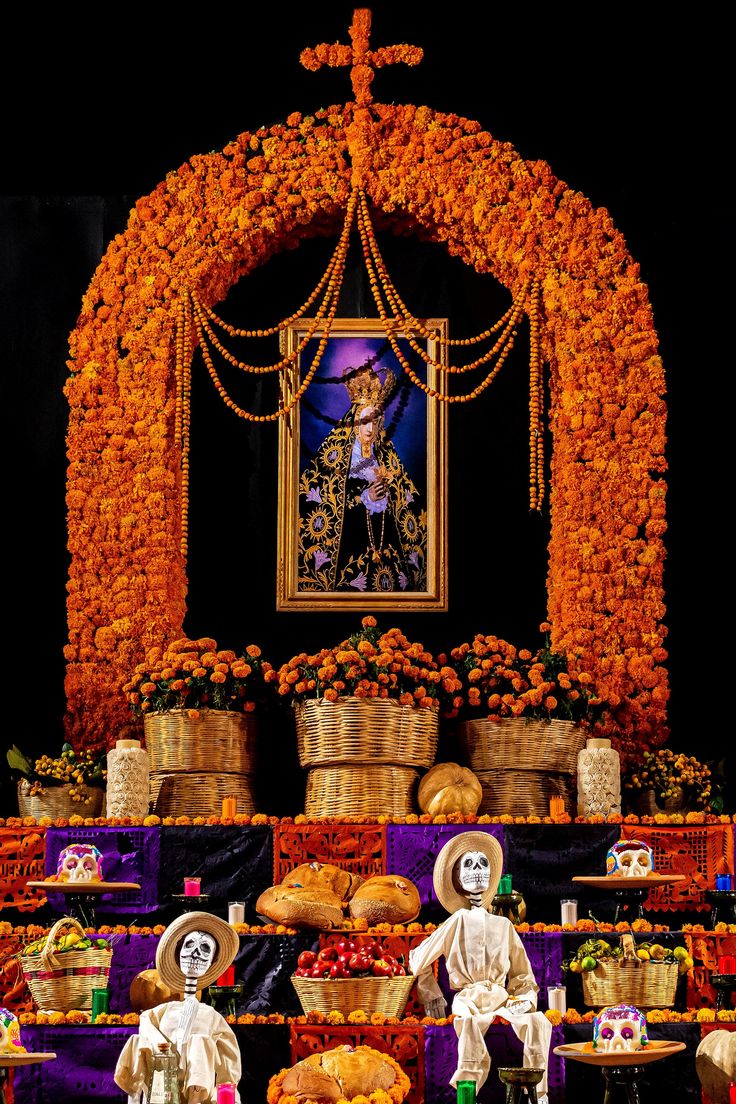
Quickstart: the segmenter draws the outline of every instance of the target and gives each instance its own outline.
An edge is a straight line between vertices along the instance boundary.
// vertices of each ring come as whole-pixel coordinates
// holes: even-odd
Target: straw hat
[[[497,890],[503,866],[503,853],[500,845],[492,835],[481,831],[469,831],[453,838],[444,845],[435,862],[433,876],[434,890],[439,901],[447,911],[452,913],[468,906],[468,898],[455,887],[453,876],[455,865],[466,851],[480,851],[488,858],[490,865],[490,879],[488,888],[482,898],[482,906],[488,909]]]
[[[166,928],[159,942],[156,955],[156,968],[163,983],[176,992],[183,992],[186,979],[179,966],[179,956],[180,944],[187,935],[194,931],[202,931],[212,936],[218,945],[211,968],[204,975],[197,979],[197,989],[204,989],[213,983],[235,959],[239,945],[239,938],[234,929],[222,919],[207,912],[189,912],[177,918]]]

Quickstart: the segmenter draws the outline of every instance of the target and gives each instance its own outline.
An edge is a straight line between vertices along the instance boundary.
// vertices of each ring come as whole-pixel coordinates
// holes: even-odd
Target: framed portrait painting
[[[300,402],[280,425],[277,603],[278,610],[393,610],[447,610],[447,523],[446,404],[430,398],[413,383],[395,355],[380,319],[335,319],[332,324],[319,364]],[[319,327],[308,337],[315,320],[303,319],[286,330],[286,353],[299,350],[286,389],[292,395],[311,369],[325,331]],[[395,335],[402,355],[430,388],[441,393],[445,375],[425,362],[398,328]],[[436,338],[447,335],[447,319],[425,320],[430,337],[413,336],[414,342],[439,364],[442,346]]]

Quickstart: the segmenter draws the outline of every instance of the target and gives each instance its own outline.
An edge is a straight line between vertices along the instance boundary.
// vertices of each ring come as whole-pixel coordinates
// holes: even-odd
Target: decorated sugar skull
[[[640,877],[654,874],[653,854],[651,848],[646,844],[637,840],[629,839],[619,841],[612,846],[607,853],[606,866],[608,875],[627,877]]]
[[[183,940],[179,954],[179,963],[182,974],[187,978],[198,978],[203,976],[211,966],[217,951],[217,942],[211,934],[197,930],[188,933]]]
[[[4,1007],[0,1007],[0,1053],[19,1053],[25,1050],[21,1043],[20,1028],[17,1018],[13,1013]]]
[[[594,1019],[593,1028],[593,1049],[600,1052],[610,1053],[620,1051],[637,1051],[646,1046],[648,1042],[646,1016],[633,1005],[621,1004],[603,1009]]]
[[[100,850],[93,844],[70,844],[60,852],[57,867],[57,877],[59,881],[70,882],[98,882],[103,880],[102,867],[103,856]]]
[[[462,889],[470,896],[482,895],[488,888],[490,880],[490,863],[488,857],[481,851],[472,850],[464,853],[458,861],[455,872],[457,880]]]

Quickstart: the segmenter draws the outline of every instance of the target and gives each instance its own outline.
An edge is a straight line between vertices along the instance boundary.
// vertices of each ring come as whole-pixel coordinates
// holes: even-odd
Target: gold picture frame
[[[277,610],[447,610],[447,405],[430,397],[410,380],[386,337],[385,324],[379,319],[334,319],[318,368],[305,392],[288,417],[280,420],[277,600]],[[321,321],[309,338],[315,320],[302,319],[287,328],[282,339],[284,353],[300,350],[284,386],[283,400],[288,402],[309,371],[325,330]],[[442,394],[445,374],[427,363],[410,347],[404,330],[397,328],[394,333],[402,354],[428,387]],[[423,321],[432,336],[411,335],[433,360],[444,364],[442,339],[447,335],[447,318]]]

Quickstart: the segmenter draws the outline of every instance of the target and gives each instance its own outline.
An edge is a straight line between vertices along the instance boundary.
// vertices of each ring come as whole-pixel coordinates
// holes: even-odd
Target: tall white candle
[[[567,1009],[566,1000],[566,987],[562,986],[553,986],[548,988],[547,992],[548,998],[548,1009],[559,1011],[563,1016]]]
[[[561,901],[561,923],[573,925],[577,924],[578,914],[578,902],[574,899]]]
[[[228,903],[228,922],[231,926],[237,923],[244,923],[244,902],[233,901]]]

